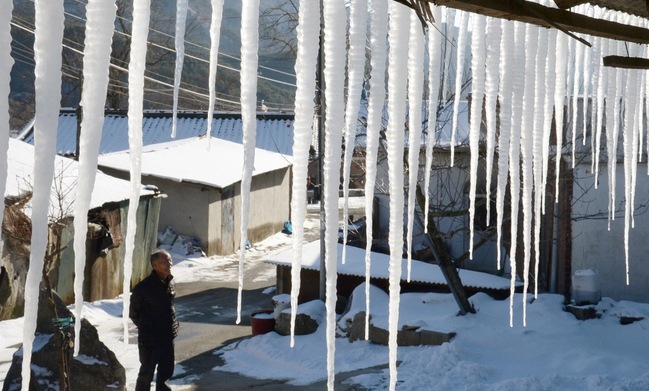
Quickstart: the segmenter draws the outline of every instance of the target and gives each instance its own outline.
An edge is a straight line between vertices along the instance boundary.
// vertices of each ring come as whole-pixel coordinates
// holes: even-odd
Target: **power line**
[[[260,65],[257,67],[264,69],[280,74],[281,74],[295,78],[295,74],[283,71],[270,67]],[[293,87],[296,87],[296,84],[283,81],[258,75],[258,78]],[[149,31],[159,34],[168,38],[175,38],[175,36],[166,32],[149,27]],[[189,41],[185,40],[185,45],[193,46],[203,50],[209,53],[210,49],[202,45]],[[217,55],[233,59],[240,62],[240,58],[224,52],[219,51]],[[151,42],[147,42],[150,44],[175,53],[175,49],[174,49]],[[67,15],[85,22],[87,20],[77,15],[66,12],[64,13]],[[209,60],[198,57],[185,54],[185,56],[201,61],[209,63]],[[219,64],[219,66],[237,72],[241,71],[238,69],[229,67],[225,65]],[[131,35],[114,29],[114,32],[120,34],[131,37]],[[124,20],[130,23],[133,22],[129,19],[118,15],[117,18]],[[87,4],[80,0],[74,0],[75,2],[86,5]]]

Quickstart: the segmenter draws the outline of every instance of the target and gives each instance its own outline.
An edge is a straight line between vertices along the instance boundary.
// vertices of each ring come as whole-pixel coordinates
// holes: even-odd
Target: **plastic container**
[[[601,291],[598,284],[598,272],[593,269],[576,270],[572,277],[572,299],[576,305],[580,305],[595,304],[599,302],[601,298]]]
[[[275,330],[275,318],[273,314],[274,310],[261,310],[251,314],[251,318],[252,336],[264,334]]]

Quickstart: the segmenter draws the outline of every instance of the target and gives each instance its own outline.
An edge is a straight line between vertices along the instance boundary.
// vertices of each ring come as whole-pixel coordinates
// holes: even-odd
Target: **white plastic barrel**
[[[598,283],[598,272],[594,269],[576,270],[572,277],[572,299],[576,305],[594,304],[598,303],[601,298],[601,292]]]

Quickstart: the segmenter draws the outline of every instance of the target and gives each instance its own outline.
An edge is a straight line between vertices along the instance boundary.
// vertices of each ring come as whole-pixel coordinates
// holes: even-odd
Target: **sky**
[[[514,297],[514,327],[509,326],[509,300],[497,301],[480,292],[469,299],[478,312],[464,316],[456,316],[458,308],[450,294],[424,293],[401,294],[399,328],[405,324],[435,331],[457,333],[451,341],[440,346],[398,348],[398,390],[580,390],[589,391],[649,389],[649,363],[647,349],[649,343],[649,304],[603,298],[597,306],[600,318],[582,322],[563,310],[563,296],[543,293],[536,299],[528,294],[527,327],[522,326],[522,294]],[[290,348],[290,338],[273,332],[243,339],[213,352],[215,364],[219,355],[226,363],[217,369],[262,379],[278,379],[294,385],[307,385],[327,379],[324,323],[314,334],[295,337],[295,348]],[[336,374],[383,365],[387,368],[352,377],[344,382],[378,390],[388,389],[388,348],[365,341],[350,342],[345,338],[336,338]],[[115,353],[126,370],[128,389],[133,389],[138,368],[137,346],[134,342],[124,348],[121,326],[122,300],[118,298],[84,304],[83,315],[97,327],[101,340]],[[186,256],[182,245],[171,248],[174,263],[173,272],[178,282],[207,281],[217,282],[236,281],[238,271],[233,257],[214,257]],[[287,235],[278,233],[248,250],[248,267],[261,270],[257,278],[268,283],[265,293],[274,296],[275,267],[263,261],[281,258],[293,240]],[[0,379],[4,380],[11,357],[22,338],[23,318],[0,322]],[[373,286],[370,294],[372,319],[376,327],[388,328],[388,295]],[[350,311],[339,319],[339,325],[346,326],[346,320],[365,307],[364,287],[360,286],[354,296]],[[172,390],[188,390],[196,379],[190,376],[183,377],[184,367],[176,365]],[[312,303],[299,310],[324,320],[324,304]],[[646,318],[628,325],[620,325],[620,316]],[[306,222],[307,229],[318,229],[317,221],[311,217]],[[362,262],[351,251],[347,262]],[[136,329],[130,325],[130,341],[135,342]],[[176,308],[184,312],[190,308]]]

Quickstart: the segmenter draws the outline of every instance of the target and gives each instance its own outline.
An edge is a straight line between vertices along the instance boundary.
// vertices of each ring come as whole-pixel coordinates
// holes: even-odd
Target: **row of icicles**
[[[512,272],[520,261],[524,266],[524,288],[527,292],[531,253],[538,256],[540,216],[546,209],[543,196],[548,170],[558,170],[558,162],[551,168],[549,157],[558,153],[573,162],[577,135],[592,142],[594,172],[598,170],[600,145],[605,136],[607,156],[617,156],[619,132],[623,142],[625,177],[625,247],[628,283],[628,240],[638,159],[641,155],[649,108],[647,72],[602,67],[602,57],[609,54],[647,56],[647,47],[594,37],[583,37],[593,44],[590,48],[554,30],[432,6],[435,23],[422,32],[421,22],[409,8],[389,0],[323,0],[325,101],[324,174],[327,358],[328,388],[333,390],[334,376],[339,167],[344,160],[345,223],[351,156],[366,63],[366,45],[371,52],[366,151],[366,194],[373,194],[377,169],[376,160],[385,96],[389,121],[386,129],[390,188],[390,249],[390,273],[389,334],[390,390],[396,389],[397,334],[404,225],[404,205],[407,199],[407,248],[411,246],[414,208],[414,191],[404,195],[404,188],[414,189],[418,182],[417,170],[411,170],[406,182],[403,171],[405,125],[407,117],[409,146],[418,143],[422,134],[421,119],[422,104],[435,113],[438,100],[454,97],[453,140],[456,132],[464,69],[470,64],[472,101],[485,103],[471,109],[469,145],[471,150],[470,227],[472,239],[481,119],[486,119],[486,161],[490,168],[497,150],[497,179],[487,170],[487,193],[493,181],[496,185],[496,209],[499,252],[507,181],[511,182],[511,215],[518,216],[519,200],[523,213],[524,259],[509,258]],[[32,250],[25,292],[25,317],[22,382],[29,385],[40,276],[47,242],[47,212],[57,134],[47,126],[55,122],[60,108],[61,46],[63,27],[63,1],[35,0],[35,91],[36,95],[35,148]],[[114,1],[88,0],[86,32],[82,104],[84,108],[80,145],[80,170],[75,208],[75,246],[75,316],[81,317],[86,214],[94,181],[107,85],[115,7]],[[292,271],[292,330],[295,321],[306,201],[305,189],[316,92],[315,79],[319,42],[320,3],[302,0],[299,11],[298,46],[291,212],[294,234],[294,257]],[[132,181],[127,233],[124,284],[124,339],[127,344],[128,302],[140,185],[141,132],[146,48],[151,0],[134,0],[131,57],[129,64],[129,143]],[[245,248],[250,186],[254,156],[259,0],[242,1],[241,94],[244,158],[242,185],[241,248]],[[211,116],[214,99],[223,0],[212,0],[211,41],[209,79]],[[0,18],[0,63],[4,73],[0,79],[0,97],[9,95],[10,47],[9,18]],[[577,8],[578,13],[648,28],[646,20],[583,5]],[[610,218],[614,218],[615,159],[608,160]],[[427,137],[424,188],[428,189],[434,145],[432,137]],[[179,0],[176,34],[183,37],[188,1]],[[177,38],[176,90],[182,73],[183,40]],[[557,124],[569,123],[566,128],[558,127],[557,145],[550,145],[553,112]],[[0,137],[9,134],[4,107],[0,119]],[[576,111],[580,97],[589,97],[591,110]],[[372,226],[372,197],[366,197],[367,226]],[[410,148],[408,166],[419,165],[417,148]],[[245,253],[240,253],[239,314]],[[12,0],[0,0],[3,15],[11,14]],[[75,355],[78,351],[80,321],[76,324]],[[511,233],[516,236],[518,219],[511,219]],[[516,254],[516,238],[512,238],[509,254]],[[0,151],[6,155],[6,139],[0,139]],[[369,283],[369,245],[365,262]],[[561,140],[571,140],[572,150],[564,146]],[[450,144],[453,161],[455,143]],[[366,243],[372,243],[370,229]]]

